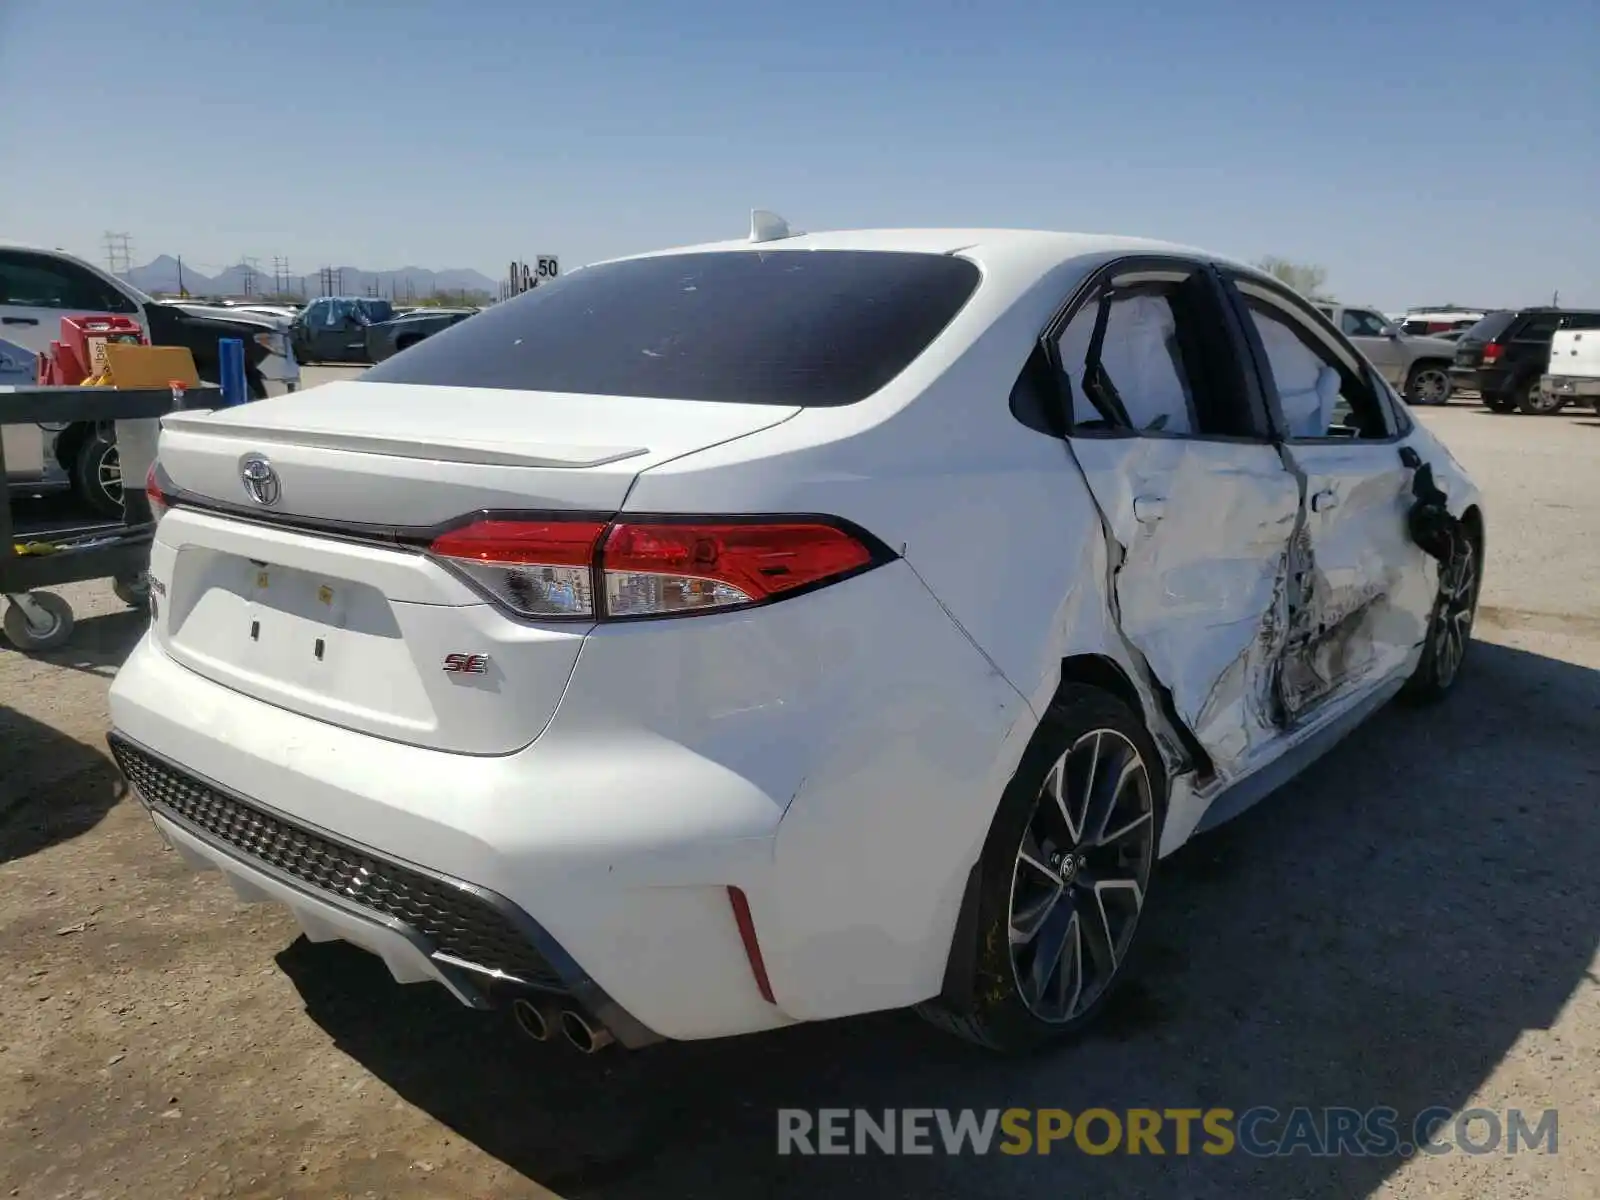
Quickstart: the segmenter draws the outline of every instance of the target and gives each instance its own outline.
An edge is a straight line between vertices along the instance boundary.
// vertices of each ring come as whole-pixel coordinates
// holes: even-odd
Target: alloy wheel
[[[1433,637],[1433,647],[1438,686],[1446,689],[1454,682],[1464,659],[1475,613],[1477,573],[1476,553],[1471,540],[1462,537],[1458,548],[1441,574],[1440,593]]]
[[[1417,373],[1413,381],[1413,393],[1417,402],[1428,405],[1444,404],[1449,400],[1451,385],[1448,375],[1442,370],[1437,368],[1427,368]]]
[[[117,447],[113,444],[105,448],[96,464],[95,475],[96,484],[111,506],[119,506],[122,502],[122,474],[120,466],[120,456]]]
[[[1015,858],[1009,913],[1010,959],[1018,994],[1034,1018],[1053,1024],[1064,1024],[1086,1013],[1105,993],[1126,959],[1144,904],[1156,851],[1156,822],[1150,771],[1134,742],[1114,729],[1098,728],[1079,737],[1047,774]]]
[[[1528,386],[1526,404],[1527,410],[1533,412],[1542,414],[1556,411],[1561,405],[1560,397],[1546,390],[1541,381],[1535,381]]]

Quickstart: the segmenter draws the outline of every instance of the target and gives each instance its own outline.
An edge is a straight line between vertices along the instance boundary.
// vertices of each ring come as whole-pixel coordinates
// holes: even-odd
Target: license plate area
[[[274,701],[301,707],[299,699],[316,697],[321,704],[366,711],[408,721],[427,720],[429,708],[415,676],[395,612],[384,594],[371,584],[191,546],[179,553],[165,638],[175,656],[208,675]]]
[[[238,598],[239,617],[233,622],[240,645],[240,660],[288,683],[310,685],[327,676],[327,669],[339,661],[346,635],[374,632],[374,608],[369,587],[268,563],[235,559],[236,587],[226,589]],[[382,597],[376,597],[385,613],[389,610]],[[354,630],[350,628],[352,615],[356,618]]]

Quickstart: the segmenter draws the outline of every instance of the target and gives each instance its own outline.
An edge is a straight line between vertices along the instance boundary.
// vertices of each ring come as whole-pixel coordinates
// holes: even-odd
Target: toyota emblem
[[[255,503],[267,506],[275,504],[279,498],[281,489],[279,477],[266,457],[259,454],[249,454],[240,459],[240,476],[247,494]]]

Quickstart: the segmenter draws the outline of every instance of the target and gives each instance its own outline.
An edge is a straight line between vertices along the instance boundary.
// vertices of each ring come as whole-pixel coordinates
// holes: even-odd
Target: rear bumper
[[[607,997],[544,931],[502,897],[466,883],[391,860],[274,813],[113,733],[109,739],[115,758],[164,840],[197,870],[218,870],[245,902],[275,902],[287,907],[311,942],[345,941],[381,957],[398,983],[436,981],[466,1006],[489,1009],[502,999],[533,992],[559,995],[608,1028],[625,1047],[636,1048],[661,1040]]]
[[[1546,374],[1542,378],[1542,385],[1548,393],[1558,396],[1583,399],[1600,397],[1600,378],[1590,377],[1577,377]]]
[[[910,1004],[939,994],[964,890],[1000,794],[1035,723],[1019,694],[994,672],[904,563],[894,563],[844,584],[755,612],[607,629],[591,635],[546,733],[517,753],[469,755],[407,745],[284,710],[194,674],[145,637],[116,677],[110,699],[116,735],[235,799],[344,846],[500,898],[585,1007],[629,1043],[607,1001],[648,1032],[675,1039],[717,1037]],[[432,978],[467,996],[480,975],[453,975],[436,951],[361,903],[354,926],[336,874],[315,887],[278,879],[293,895],[262,886],[280,842],[206,839],[193,823],[185,830],[242,891],[287,902],[313,937],[331,931],[381,955],[399,979]],[[732,886],[745,894],[774,1000],[764,999],[729,899]],[[144,797],[171,826],[183,819]]]
[[[1497,394],[1507,391],[1511,388],[1513,381],[1512,373],[1507,368],[1473,368],[1451,367],[1450,372],[1453,388],[1465,390],[1475,390],[1484,395]]]

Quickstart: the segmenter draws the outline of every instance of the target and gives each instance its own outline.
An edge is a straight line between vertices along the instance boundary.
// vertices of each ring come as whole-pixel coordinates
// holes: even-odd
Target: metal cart
[[[70,603],[46,588],[92,579],[111,578],[118,597],[136,608],[147,602],[146,577],[154,526],[141,481],[124,476],[123,520],[19,538],[14,526],[9,485],[0,494],[0,597],[4,597],[3,629],[11,644],[28,653],[61,646],[71,635],[74,619]],[[157,418],[180,409],[213,409],[221,406],[220,388],[204,385],[177,392],[170,388],[119,389],[97,386],[27,386],[0,386],[0,425],[81,421],[126,421]],[[0,440],[0,484],[7,481],[3,444]]]

